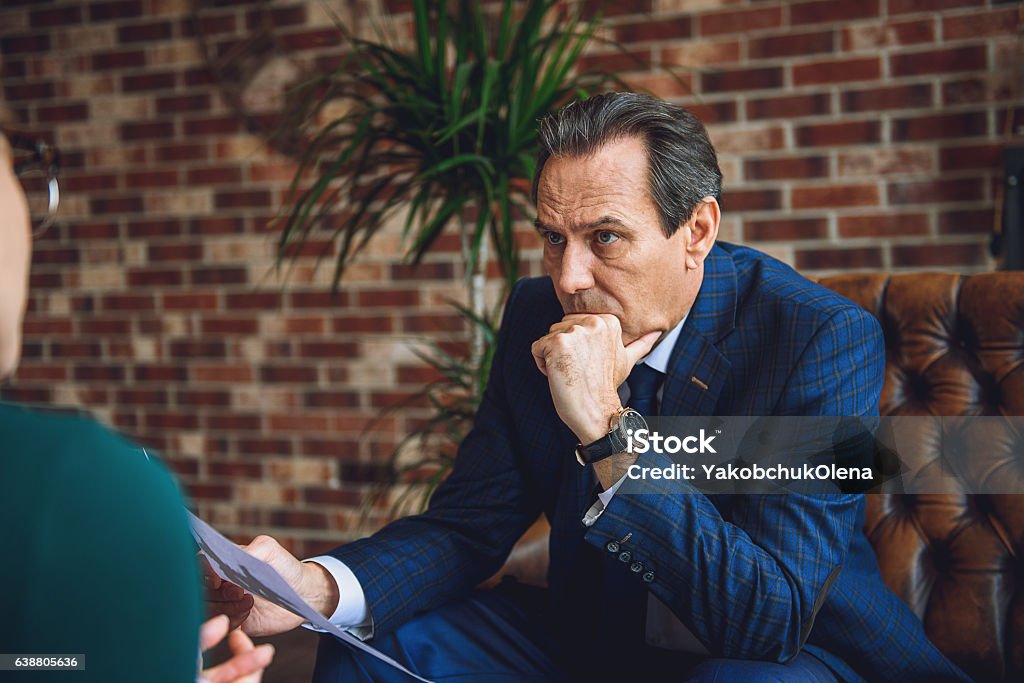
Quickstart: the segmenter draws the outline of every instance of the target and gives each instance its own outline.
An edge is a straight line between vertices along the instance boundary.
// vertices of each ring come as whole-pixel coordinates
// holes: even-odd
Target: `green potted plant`
[[[496,312],[486,312],[483,300],[484,267],[491,253],[498,262],[507,288],[519,277],[519,258],[514,236],[515,221],[528,213],[529,187],[536,161],[536,121],[568,100],[622,81],[612,74],[578,71],[578,61],[602,20],[599,12],[585,19],[582,2],[571,9],[556,0],[529,0],[484,7],[479,0],[412,0],[413,39],[407,47],[395,47],[397,41],[379,31],[379,40],[361,39],[338,21],[349,50],[336,69],[313,79],[291,94],[289,123],[301,122],[309,139],[291,187],[291,197],[281,213],[280,254],[295,253],[291,247],[329,230],[336,252],[333,286],[337,289],[347,266],[388,222],[404,210],[405,258],[417,264],[446,230],[457,230],[462,247],[470,305],[457,307],[474,335],[470,358],[451,357],[438,346],[420,357],[438,371],[441,379],[427,386],[418,398],[427,397],[435,417],[405,440],[421,441],[424,452],[439,453],[402,470],[407,472],[428,470],[421,506],[446,472],[453,449],[469,427],[484,386],[495,336]],[[324,122],[325,111],[345,112]]]

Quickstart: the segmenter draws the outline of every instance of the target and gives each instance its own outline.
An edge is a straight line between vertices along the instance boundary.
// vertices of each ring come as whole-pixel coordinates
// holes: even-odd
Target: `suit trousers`
[[[491,591],[477,591],[464,599],[421,614],[394,631],[375,638],[369,643],[424,678],[444,683],[566,683],[582,681],[589,683],[640,679],[648,683],[731,683],[783,681],[798,683],[834,683],[838,679],[821,661],[804,651],[786,665],[763,662],[704,658],[647,647],[641,650],[608,648],[596,638],[588,648],[587,638],[567,639],[550,632],[544,613],[545,590],[506,583]],[[313,683],[408,683],[415,680],[380,661],[329,636],[321,636],[313,678]]]

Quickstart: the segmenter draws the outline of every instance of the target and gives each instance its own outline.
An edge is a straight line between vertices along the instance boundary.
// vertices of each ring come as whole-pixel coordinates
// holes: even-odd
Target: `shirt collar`
[[[682,328],[688,316],[688,313],[675,327],[671,329],[657,345],[642,359],[638,363],[645,363],[650,367],[666,375],[672,352]]]

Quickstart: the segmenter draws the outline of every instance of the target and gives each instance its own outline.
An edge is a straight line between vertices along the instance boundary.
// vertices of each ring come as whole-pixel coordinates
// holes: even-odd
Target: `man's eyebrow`
[[[622,221],[614,217],[608,216],[604,216],[595,221],[572,227],[570,231],[577,232],[600,227],[611,226],[623,229],[627,227]],[[534,222],[534,226],[536,230],[541,231],[549,230],[557,232],[557,228],[548,225],[538,218]]]

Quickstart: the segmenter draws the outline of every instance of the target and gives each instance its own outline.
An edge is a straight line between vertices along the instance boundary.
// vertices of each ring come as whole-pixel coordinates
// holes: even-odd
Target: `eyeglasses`
[[[39,237],[55,221],[59,204],[60,195],[57,177],[59,170],[60,155],[59,150],[42,140],[30,138],[24,134],[3,130],[12,148],[14,160],[14,172],[23,185],[28,202],[31,219],[33,237]]]

